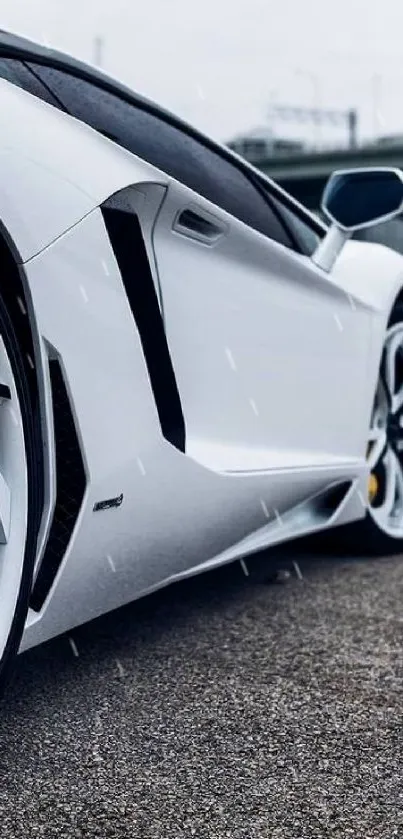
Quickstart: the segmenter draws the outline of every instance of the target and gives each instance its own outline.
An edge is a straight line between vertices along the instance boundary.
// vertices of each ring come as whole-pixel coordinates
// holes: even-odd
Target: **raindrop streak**
[[[85,286],[80,285],[80,292],[85,303],[88,303],[89,301],[88,295],[84,287]]]
[[[293,560],[293,565],[296,575],[299,580],[303,580],[303,576],[298,563],[296,560]]]
[[[260,502],[262,509],[264,513],[268,520],[270,518],[270,514],[267,507],[266,502],[262,499],[261,498]]]
[[[20,309],[23,314],[26,315],[26,310],[24,305],[23,302],[20,297],[17,297],[17,301]]]
[[[343,326],[337,314],[334,314],[334,318],[338,327],[340,331],[343,331]]]
[[[110,274],[107,264],[105,261],[106,260],[101,260],[101,264],[103,269],[106,276],[109,276]]]
[[[140,471],[143,476],[145,476],[146,472],[146,471],[141,459],[138,456],[137,461],[137,463]]]
[[[257,417],[259,414],[255,401],[253,400],[255,399],[250,398],[249,397],[249,402],[253,411]]]
[[[237,369],[231,350],[228,348],[226,348],[225,351],[229,364],[233,371],[236,371]]]
[[[277,509],[274,509],[274,513],[279,524],[282,525],[283,523],[282,519]]]
[[[118,671],[120,677],[124,678],[125,676],[125,671],[122,664],[121,663],[118,659],[116,659],[116,663]]]
[[[10,408],[10,413],[14,422],[17,427],[19,426],[19,420],[15,411],[11,406]]]
[[[112,571],[113,572],[115,573],[116,572],[116,568],[112,558],[110,555],[106,555],[108,556],[106,557]]]
[[[249,577],[249,572],[248,568],[244,559],[241,559],[240,562],[241,567],[245,576],[248,577]]]
[[[79,653],[75,642],[70,636],[69,639],[69,643],[75,657],[79,657]]]

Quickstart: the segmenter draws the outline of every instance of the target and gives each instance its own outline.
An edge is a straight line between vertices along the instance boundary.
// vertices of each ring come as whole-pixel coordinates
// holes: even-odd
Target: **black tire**
[[[22,418],[27,469],[28,509],[24,559],[18,595],[13,619],[10,627],[9,634],[0,659],[0,697],[10,677],[21,640],[28,610],[34,570],[39,522],[41,513],[40,507],[42,468],[42,457],[38,444],[39,412],[38,400],[33,400],[26,370],[27,363],[20,346],[16,332],[3,298],[0,293],[0,333],[6,349],[12,369]]]

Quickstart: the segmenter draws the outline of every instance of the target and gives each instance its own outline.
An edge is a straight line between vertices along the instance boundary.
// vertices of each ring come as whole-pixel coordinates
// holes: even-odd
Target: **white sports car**
[[[381,245],[346,240],[357,230],[401,211],[403,188],[400,172],[388,169],[339,173],[330,180],[322,203],[331,226],[325,227],[263,175],[224,148],[93,68],[4,32],[0,40],[0,652],[2,678],[17,653],[166,584],[307,533],[357,521],[356,539],[381,553],[403,547],[403,355],[403,256]]]

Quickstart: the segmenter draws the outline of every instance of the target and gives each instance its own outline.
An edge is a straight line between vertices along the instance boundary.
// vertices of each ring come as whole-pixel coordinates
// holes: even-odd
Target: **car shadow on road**
[[[38,698],[43,696],[44,685],[49,698],[65,692],[69,684],[76,682],[79,662],[80,676],[94,674],[96,679],[111,667],[114,672],[120,655],[136,655],[136,647],[147,645],[152,651],[160,638],[184,629],[191,632],[196,621],[203,620],[206,624],[219,613],[232,607],[242,609],[246,589],[285,583],[289,577],[301,576],[310,578],[325,574],[329,576],[329,585],[333,575],[346,564],[368,562],[358,549],[355,556],[340,547],[340,543],[329,534],[326,538],[316,536],[294,541],[248,558],[245,565],[237,562],[175,584],[105,615],[29,651],[18,657],[13,678],[3,701],[14,715],[20,709],[27,713],[27,702],[34,714]]]

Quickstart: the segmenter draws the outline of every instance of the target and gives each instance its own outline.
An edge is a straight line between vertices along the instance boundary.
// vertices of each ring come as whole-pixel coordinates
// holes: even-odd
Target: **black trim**
[[[56,463],[57,488],[56,503],[48,540],[44,554],[34,586],[31,598],[30,607],[36,611],[41,609],[49,593],[65,554],[75,526],[83,500],[86,486],[86,478],[84,465],[71,408],[60,364],[57,359],[51,359],[49,363],[50,378],[52,394]]]
[[[182,407],[157,296],[139,221],[137,215],[103,205],[102,210],[103,218],[121,275],[129,304],[138,330],[162,431],[164,438],[179,450],[185,452],[186,431]]]

